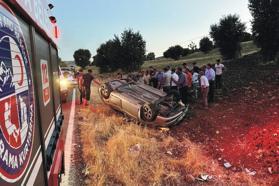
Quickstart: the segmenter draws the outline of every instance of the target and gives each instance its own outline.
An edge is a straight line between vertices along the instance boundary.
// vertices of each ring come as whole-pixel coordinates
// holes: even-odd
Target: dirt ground
[[[244,172],[256,178],[270,180],[269,185],[279,185],[279,93],[279,82],[277,81],[279,76],[278,71],[273,71],[269,78],[262,80],[258,80],[254,82],[250,82],[244,87],[235,88],[228,96],[220,98],[215,103],[211,104],[209,110],[203,110],[199,103],[193,105],[193,114],[188,120],[171,130],[171,135],[179,139],[188,138],[192,141],[201,145],[206,154],[219,162],[220,166],[224,166],[225,162],[231,164],[231,167],[227,168],[231,173],[236,172]]]

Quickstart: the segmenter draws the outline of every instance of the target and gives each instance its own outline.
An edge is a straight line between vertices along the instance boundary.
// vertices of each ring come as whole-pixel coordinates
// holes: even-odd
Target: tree
[[[193,42],[191,42],[188,46],[189,50],[190,48],[190,53],[193,53],[197,51],[197,45]]]
[[[207,53],[211,50],[213,49],[213,42],[207,37],[205,37],[201,39],[199,43],[200,49],[199,47],[200,51],[201,51],[205,53]]]
[[[228,16],[221,18],[219,23],[217,24],[211,25],[210,31],[210,35],[213,39],[215,43],[216,46],[219,47],[220,52],[224,59],[233,59],[239,57],[241,54],[241,49],[240,42],[244,32],[246,28],[245,25],[240,20],[239,16],[235,15],[228,15]]]
[[[181,57],[183,53],[183,48],[179,45],[175,45],[177,46],[173,46],[169,48],[169,49],[165,51],[163,55],[164,55],[165,58],[171,58],[175,60],[177,60]]]
[[[143,63],[145,58],[145,48],[146,44],[139,32],[134,32],[131,30],[126,30],[121,34],[121,38],[115,35],[114,39],[110,40],[103,44],[97,49],[97,53],[94,57],[94,64],[99,67],[101,72],[112,72],[118,70],[116,69],[121,69],[126,72],[130,71],[134,71],[139,69]]]
[[[91,54],[89,50],[85,49],[80,49],[75,51],[73,56],[75,61],[75,63],[76,65],[81,67],[84,68],[90,64],[90,62]]]
[[[121,64],[122,58],[121,60],[122,53],[121,42],[120,40],[116,35],[115,38],[106,42],[107,43],[101,44],[101,45],[97,50],[97,55],[94,56],[94,64],[99,67],[100,67],[100,71],[101,73],[106,72],[111,72],[115,71],[120,68],[121,68]]]
[[[146,55],[146,60],[150,61],[148,60],[154,60],[155,58],[155,53],[151,52]]]
[[[279,1],[277,0],[249,0],[249,8],[253,18],[252,23],[252,32],[254,39],[255,43],[260,47],[264,58],[267,60],[273,60],[276,56],[279,50]]]
[[[122,50],[124,54],[122,57],[123,59],[123,64],[122,69],[125,71],[134,71],[139,70],[142,65],[144,62],[144,57],[146,50],[146,43],[143,39],[143,38],[139,32],[133,32],[130,28],[129,30],[125,30],[121,35],[121,38]]]

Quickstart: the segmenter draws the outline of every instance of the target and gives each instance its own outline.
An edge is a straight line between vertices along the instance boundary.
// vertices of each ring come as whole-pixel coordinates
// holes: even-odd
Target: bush
[[[241,54],[241,49],[240,42],[246,27],[245,28],[245,24],[241,23],[239,16],[235,15],[228,15],[227,17],[221,18],[219,23],[217,24],[211,25],[211,29],[210,34],[214,41],[216,46],[219,47],[220,52],[224,59],[231,59],[238,58]]]
[[[169,48],[169,49],[165,51],[163,55],[164,55],[165,58],[171,58],[175,60],[181,59],[179,58],[181,57],[183,53],[183,48],[179,45],[175,45],[177,46],[173,46]]]
[[[146,55],[146,60],[149,60],[147,61],[151,60],[155,60],[155,53],[151,52]]]
[[[271,60],[275,59],[276,55],[276,54],[279,50],[279,1],[277,0],[249,0],[249,8],[253,17],[252,25],[252,29],[253,35],[255,42],[261,49],[263,56],[266,60]]]
[[[201,39],[199,43],[200,48],[200,52],[201,51],[205,53],[209,53],[208,52],[213,49],[213,42],[207,37],[205,37]]]
[[[90,64],[90,62],[91,54],[89,50],[85,49],[80,49],[76,51],[75,51],[73,56],[75,61],[75,63],[76,65],[82,67],[80,68],[84,68]]]

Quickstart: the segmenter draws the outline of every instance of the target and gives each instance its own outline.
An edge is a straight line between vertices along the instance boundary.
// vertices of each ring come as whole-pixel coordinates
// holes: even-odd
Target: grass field
[[[221,58],[221,57],[220,53],[218,49],[213,49],[213,50],[206,54],[202,52],[196,52],[180,59],[176,61],[171,59],[162,58],[155,60],[151,61],[147,61],[143,64],[142,68],[145,69],[149,67],[150,66],[152,66],[159,69],[162,68],[163,68],[168,65],[172,66],[176,66],[180,65],[184,63],[191,63],[195,62],[199,65],[202,65],[210,63],[215,63],[216,59]],[[246,55],[259,51],[259,47],[258,49],[255,44],[251,41],[249,41],[241,44],[242,49],[241,54],[242,52],[242,56]]]

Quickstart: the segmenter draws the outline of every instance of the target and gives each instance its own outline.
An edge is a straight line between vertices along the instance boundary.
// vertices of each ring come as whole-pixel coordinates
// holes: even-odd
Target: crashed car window
[[[131,89],[136,90],[140,88],[134,84],[127,84],[122,86],[121,86],[117,89],[120,91],[122,91],[133,90]]]
[[[110,87],[111,85],[112,89],[115,89],[123,85],[123,83],[119,81],[112,81],[114,82],[110,82]]]

